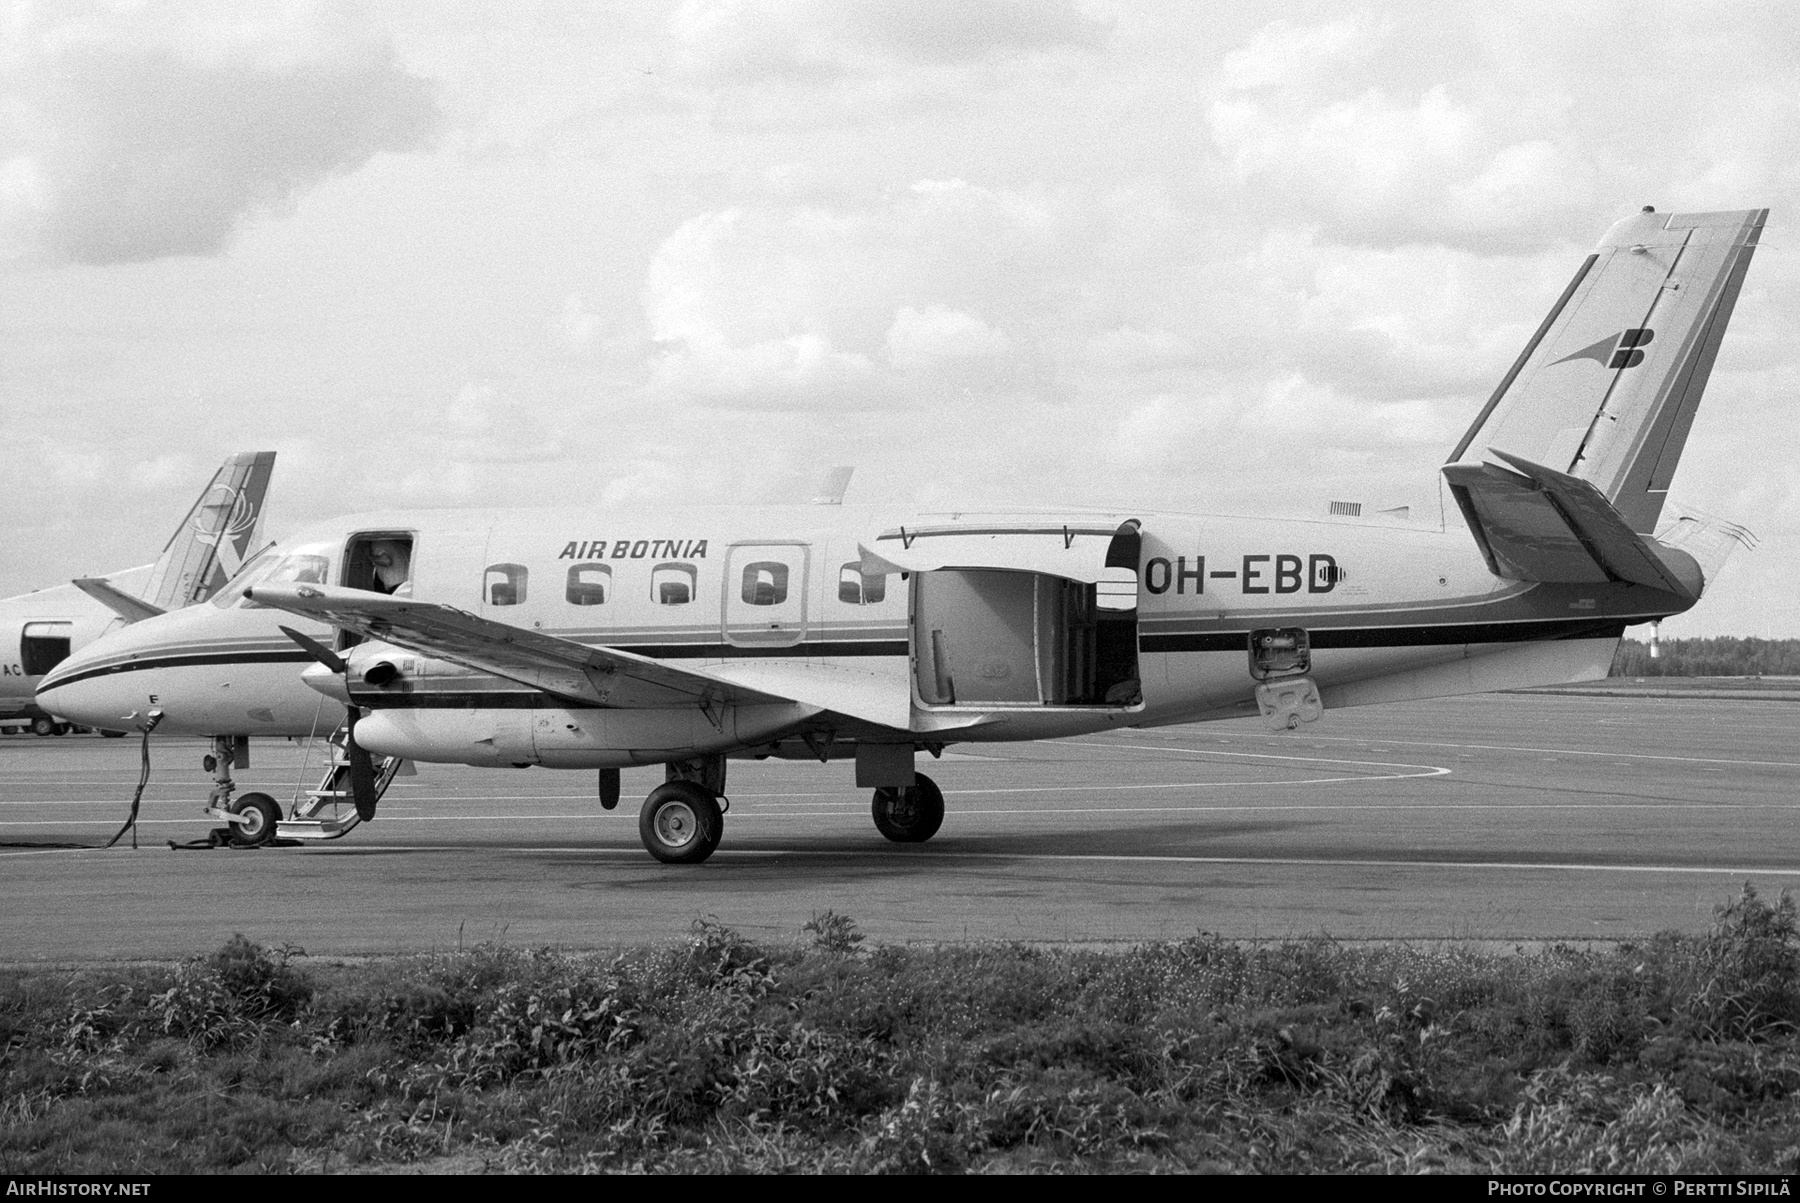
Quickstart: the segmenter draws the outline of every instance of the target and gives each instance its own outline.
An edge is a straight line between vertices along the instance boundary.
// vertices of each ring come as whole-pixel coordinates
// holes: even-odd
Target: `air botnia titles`
[[[706,557],[708,539],[630,539],[611,541],[604,539],[568,541],[556,558],[593,561],[653,558],[697,559]]]
[[[1531,1197],[1544,1196],[1567,1197],[1753,1197],[1792,1198],[1791,1181],[1784,1178],[1754,1179],[1714,1179],[1698,1180],[1671,1178],[1659,1180],[1612,1181],[1550,1179],[1546,1180],[1488,1180],[1487,1194],[1491,1197]]]

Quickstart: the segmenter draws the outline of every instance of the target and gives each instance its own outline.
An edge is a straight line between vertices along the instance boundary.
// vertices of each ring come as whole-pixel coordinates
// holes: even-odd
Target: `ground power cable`
[[[151,711],[146,722],[138,726],[142,733],[140,778],[133,797],[128,818],[122,828],[101,848],[112,848],[128,830],[132,836],[132,848],[136,850],[138,845],[136,828],[142,796],[147,784],[151,770],[149,747],[150,734],[163,718],[163,711]]]

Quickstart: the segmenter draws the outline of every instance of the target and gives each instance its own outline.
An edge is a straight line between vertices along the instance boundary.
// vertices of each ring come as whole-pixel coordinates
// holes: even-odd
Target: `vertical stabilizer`
[[[1639,534],[1653,532],[1767,212],[1760,210],[1666,215],[1648,210],[1615,224],[1590,255],[1450,457],[1450,462],[1481,463],[1496,449],[1593,483]]]
[[[154,567],[144,600],[165,612],[206,600],[236,572],[250,552],[255,551],[276,452],[237,453],[226,460],[177,527]]]

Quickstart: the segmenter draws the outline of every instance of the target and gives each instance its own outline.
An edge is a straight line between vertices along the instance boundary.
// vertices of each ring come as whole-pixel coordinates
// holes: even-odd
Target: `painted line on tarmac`
[[[1450,860],[1418,860],[1341,858],[1184,856],[1163,854],[1115,854],[966,852],[920,847],[906,861],[894,861],[895,851],[887,849],[848,853],[842,850],[800,849],[721,849],[714,858],[764,860],[781,857],[837,860],[887,858],[890,864],[924,865],[951,860],[994,862],[1030,862],[1186,865],[1228,867],[1320,867],[1370,869],[1492,870],[1511,872],[1723,875],[1800,877],[1800,868],[1745,866],[1715,866]],[[318,847],[314,850],[335,855],[384,854],[398,852],[459,852],[544,854],[558,856],[605,856],[642,863],[644,868],[661,870],[640,847],[581,847],[502,846],[476,849],[463,845],[340,845]],[[0,853],[4,856],[106,851],[91,849],[47,849]]]
[[[1349,743],[1439,748],[1448,749],[1488,750],[1632,760],[1800,769],[1800,762],[1788,762],[1633,753],[1614,750],[1598,751],[1523,746],[1472,744],[1416,740],[1406,740],[1375,737],[1364,738],[1315,735],[1309,733],[1302,738]],[[1152,750],[1180,750],[1207,753],[1207,749],[1157,747]],[[1091,746],[1108,746],[1097,742]]]
[[[1074,739],[1067,739],[1054,742],[1065,745],[1099,748],[1109,750],[1137,750],[1163,752],[1177,751],[1197,755],[1355,765],[1390,768],[1435,768],[1435,774],[1405,774],[1408,775],[1442,775],[1452,770],[1435,766],[1425,766],[1400,762],[1382,762],[1340,758],[1283,755],[1274,753],[1236,752],[1220,750],[1146,745],[1116,744]]]
[[[1205,865],[1376,868],[1486,869],[1512,871],[1610,872],[1621,873],[1684,873],[1718,875],[1756,874],[1800,877],[1800,868],[1686,866],[1579,863],[1408,860],[1334,858],[1173,856],[1164,854],[1138,856],[1127,854],[981,853],[948,851],[935,854],[938,858],[990,860],[1039,860],[1065,862],[1140,862]],[[785,855],[806,856],[843,856],[839,853],[816,850],[796,850]]]
[[[1273,780],[1071,785],[974,788],[953,787],[952,792],[956,797],[992,794],[1128,792],[1150,790],[1289,787],[1429,778],[1451,774],[1453,770],[1442,766],[1409,765],[1419,772]],[[561,795],[552,794],[471,796],[442,794],[406,796],[408,805],[465,801],[485,803],[593,800],[593,794]],[[811,797],[832,800],[820,804],[827,805],[845,800],[843,791],[787,791],[771,793],[730,793],[726,796],[739,799],[775,798],[784,801]],[[124,806],[118,799],[48,800],[44,801],[0,801],[0,806]],[[47,823],[57,820],[0,820],[0,826]],[[145,798],[144,803],[184,803],[194,800],[185,797],[172,799]],[[1363,763],[1359,762],[1326,761],[1330,763]],[[93,820],[67,820],[74,823]]]

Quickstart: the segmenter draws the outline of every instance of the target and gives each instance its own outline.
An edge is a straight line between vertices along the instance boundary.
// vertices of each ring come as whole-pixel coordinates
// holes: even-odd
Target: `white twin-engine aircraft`
[[[1346,514],[1304,521],[1153,513],[895,514],[855,508],[417,511],[358,515],[313,527],[248,566],[212,604],[133,624],[65,662],[40,687],[44,705],[100,726],[140,725],[160,714],[160,731],[215,736],[214,813],[233,822],[240,843],[279,835],[325,838],[372,814],[380,791],[405,760],[599,769],[599,804],[616,806],[621,766],[666,764],[668,778],[642,804],[642,842],[661,861],[702,862],[720,842],[727,757],[854,758],[857,786],[874,788],[874,823],[890,841],[923,842],[940,828],[944,798],[913,758],[958,742],[1029,740],[1262,713],[1278,729],[1312,722],[1329,708],[1605,677],[1624,627],[1688,610],[1743,531],[1705,518],[1662,519],[1663,502],[1767,211],[1663,215],[1648,209],[1617,224],[1586,260],[1441,470],[1465,526]],[[327,780],[286,817],[266,794],[231,797],[230,767],[252,735],[304,736],[341,727]]]

